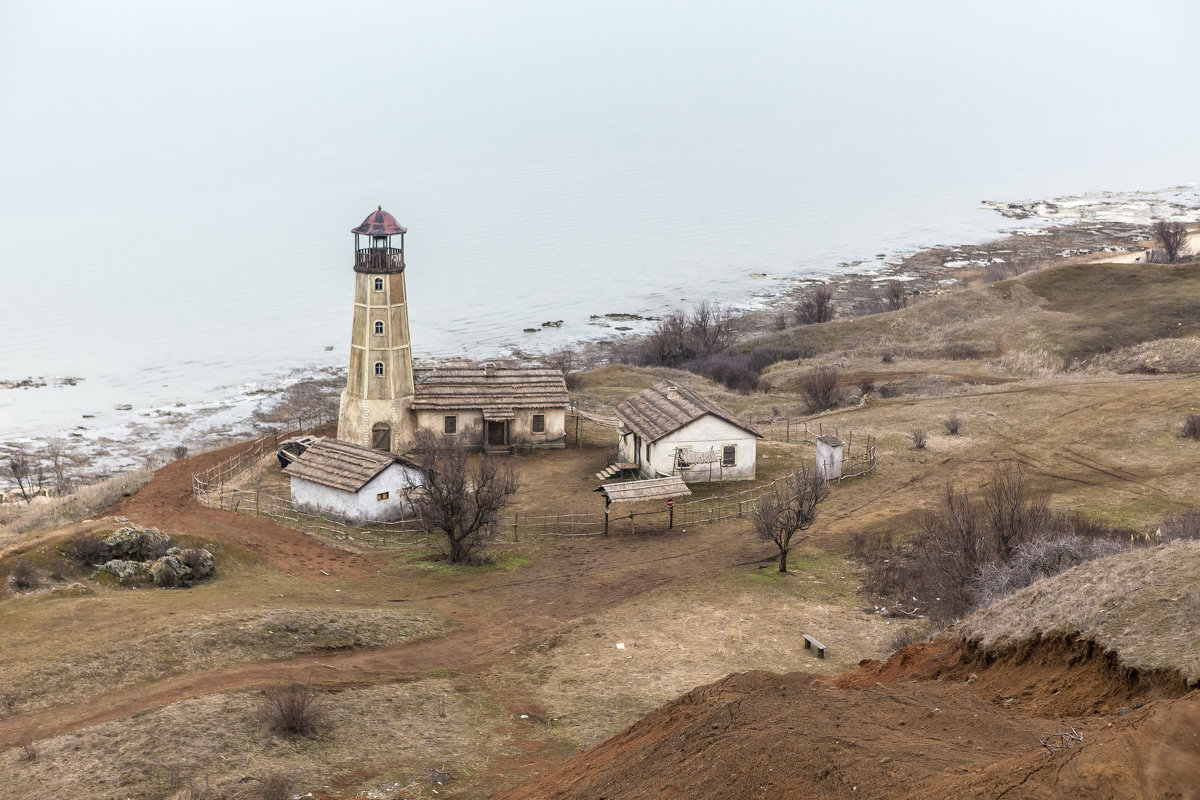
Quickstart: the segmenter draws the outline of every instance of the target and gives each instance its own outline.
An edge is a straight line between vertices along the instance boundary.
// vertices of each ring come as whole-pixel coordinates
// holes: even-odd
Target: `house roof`
[[[365,234],[376,236],[381,236],[407,233],[406,228],[399,224],[394,217],[379,206],[376,211],[369,214],[359,226],[351,229],[351,233]]]
[[[665,499],[691,495],[690,490],[679,475],[659,478],[633,481],[603,485],[596,490],[604,494],[613,502]]]
[[[390,465],[397,462],[412,465],[404,459],[394,454],[335,439],[322,438],[318,440],[283,470],[288,475],[349,492],[356,492]]]
[[[416,410],[436,410],[477,409],[485,411],[485,417],[495,419],[512,418],[515,409],[535,409],[565,407],[568,403],[568,394],[562,372],[552,369],[496,365],[488,366],[471,364],[467,366],[445,366],[415,370],[415,393],[411,407]]]
[[[656,441],[709,414],[715,416],[760,438],[762,434],[754,428],[741,420],[727,409],[691,389],[664,381],[627,399],[617,407],[616,413],[624,428],[633,432],[650,442]]]

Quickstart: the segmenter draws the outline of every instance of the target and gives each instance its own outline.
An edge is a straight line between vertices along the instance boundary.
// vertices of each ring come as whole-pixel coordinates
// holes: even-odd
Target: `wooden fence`
[[[420,516],[400,521],[356,525],[340,518],[299,510],[290,500],[268,490],[235,486],[230,482],[266,457],[273,457],[280,442],[328,423],[328,417],[315,417],[301,421],[288,431],[272,432],[256,440],[243,451],[192,477],[195,498],[205,506],[268,518],[320,538],[377,547],[402,547],[428,544],[430,531]],[[801,475],[809,468],[803,467],[795,472],[771,482],[676,504],[673,510],[673,525],[683,527],[716,523],[747,517],[756,509],[763,495],[774,490],[781,481]],[[601,509],[594,512],[547,515],[521,513],[505,514],[495,523],[497,537],[514,541],[537,537],[583,537],[604,535],[605,515]],[[855,446],[852,432],[848,432],[841,480],[867,474],[876,467],[876,439],[872,436],[860,436]],[[609,514],[610,532],[665,529],[672,518],[671,510],[664,508]],[[841,436],[837,429],[799,425],[787,427],[788,442],[815,442],[815,437],[827,433]]]

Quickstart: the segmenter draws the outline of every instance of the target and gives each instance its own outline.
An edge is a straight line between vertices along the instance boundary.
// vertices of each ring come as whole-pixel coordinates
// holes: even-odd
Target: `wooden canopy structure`
[[[666,477],[602,485],[596,490],[604,495],[608,503],[617,502],[628,502],[646,500],[664,500],[691,494],[690,490],[679,476]]]
[[[676,476],[665,477],[600,485],[595,491],[605,495],[605,505],[604,536],[608,535],[611,505],[615,502],[630,502],[656,500],[672,501],[675,497],[691,495],[690,490],[680,477]],[[670,527],[673,527],[673,502],[668,502],[670,513]]]

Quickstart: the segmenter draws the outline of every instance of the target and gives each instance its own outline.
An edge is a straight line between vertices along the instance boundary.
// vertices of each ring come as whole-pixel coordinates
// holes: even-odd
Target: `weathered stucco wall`
[[[343,517],[351,521],[385,521],[401,519],[413,511],[406,495],[411,485],[423,485],[423,478],[418,470],[397,463],[391,465],[370,481],[355,494],[294,476],[290,477],[292,502],[302,509],[328,516]],[[378,500],[377,495],[385,491],[390,496],[385,500]]]
[[[542,409],[515,409],[515,418],[510,422],[509,444],[529,444],[536,447],[565,447],[565,410],[561,408]],[[453,436],[465,446],[478,447],[483,446],[485,429],[482,411],[464,409],[448,411],[440,410],[436,411],[422,410],[415,412],[417,427],[440,435],[444,433],[445,416],[455,416],[457,420],[457,433]],[[538,433],[532,432],[532,419],[535,414],[543,414],[545,418],[545,432]]]
[[[662,474],[680,475],[688,482],[754,479],[756,472],[756,448],[757,438],[740,428],[712,415],[708,414],[676,431],[649,445],[649,459],[646,452],[647,444],[641,441],[640,460],[634,450],[634,437],[631,433],[620,440],[620,460],[642,464],[644,473],[652,477]],[[715,447],[719,456],[726,445],[735,445],[735,463],[731,466],[711,465],[699,465],[683,472],[677,469],[675,463],[676,449],[707,451]]]

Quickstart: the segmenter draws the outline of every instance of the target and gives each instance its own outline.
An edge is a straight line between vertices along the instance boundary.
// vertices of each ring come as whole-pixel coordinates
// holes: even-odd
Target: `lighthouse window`
[[[384,376],[384,366],[383,362],[375,362],[374,368],[374,372],[375,376]]]
[[[384,332],[384,323],[381,321],[376,321],[374,324],[374,333],[377,335],[382,335]]]
[[[384,287],[384,282],[382,278],[378,277],[374,279],[374,291],[382,291]]]

